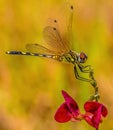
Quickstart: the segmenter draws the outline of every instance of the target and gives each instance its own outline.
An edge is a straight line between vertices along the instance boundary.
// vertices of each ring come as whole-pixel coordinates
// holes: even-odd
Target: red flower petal
[[[63,103],[58,109],[54,117],[56,121],[61,122],[59,123],[64,123],[70,121],[71,119],[71,115],[68,108],[66,103]]]
[[[73,115],[74,116],[78,116],[80,114],[78,105],[77,104],[73,98],[69,95],[68,96],[68,92],[67,94],[64,90],[62,90],[62,94],[64,98],[69,110]]]
[[[106,117],[108,113],[108,112],[107,108],[103,105],[102,106],[102,116]]]
[[[99,125],[99,124],[101,121],[101,117],[102,105],[101,105],[97,111],[95,113],[92,119],[92,120],[94,127],[98,129]]]
[[[86,115],[85,113],[84,119],[92,126],[96,128],[96,130],[98,130],[99,124],[100,122],[101,124],[102,119],[101,119],[103,115],[105,117],[106,116],[108,112],[106,107],[104,105],[97,102],[86,102],[84,106],[84,107],[86,111]]]
[[[101,112],[102,116],[106,117],[106,116],[108,113],[107,109],[104,105],[97,102],[89,102],[91,101],[87,102],[84,104],[84,108],[86,111],[87,112],[91,112],[93,115],[97,109],[101,106],[102,106]]]
[[[87,122],[89,124],[94,127],[94,125],[92,121],[93,114],[87,112],[84,116],[84,118]]]

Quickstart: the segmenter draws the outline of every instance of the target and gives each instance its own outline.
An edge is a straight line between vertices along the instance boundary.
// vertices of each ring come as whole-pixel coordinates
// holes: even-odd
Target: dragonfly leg
[[[92,81],[90,79],[84,78],[80,76],[79,75],[75,64],[74,68],[74,72],[76,79],[88,82]]]
[[[80,64],[78,64],[78,66],[81,71],[82,72],[86,73],[90,73],[92,69],[91,66],[92,65],[88,65],[84,66]]]

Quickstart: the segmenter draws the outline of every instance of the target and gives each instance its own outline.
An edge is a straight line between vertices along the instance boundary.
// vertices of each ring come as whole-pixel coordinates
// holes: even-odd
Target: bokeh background
[[[70,122],[63,124],[57,123],[54,119],[54,114],[61,103],[64,101],[61,92],[62,89],[66,90],[72,97],[76,99],[82,112],[84,113],[83,106],[84,104],[94,92],[94,91],[90,84],[79,81],[75,79],[73,69],[73,65],[59,62],[53,60],[35,57],[25,56],[14,56],[4,54],[8,50],[17,50],[26,51],[25,47],[26,43],[40,43],[42,46],[44,42],[42,34],[43,29],[48,23],[48,19],[53,17],[55,18],[59,17],[59,22],[62,21],[66,24],[66,21],[65,21],[69,14],[64,7],[68,2],[73,4],[75,8],[74,12],[73,29],[73,43],[72,48],[78,52],[83,51],[88,55],[88,60],[86,64],[91,64],[94,69],[95,74],[95,78],[98,84],[100,96],[100,101],[107,106],[109,113],[108,115],[100,125],[100,130],[106,129],[113,130],[113,0],[72,0],[68,1],[62,0],[21,0],[17,1],[13,0],[0,0],[0,130],[76,130],[95,130],[84,121],[74,123]]]

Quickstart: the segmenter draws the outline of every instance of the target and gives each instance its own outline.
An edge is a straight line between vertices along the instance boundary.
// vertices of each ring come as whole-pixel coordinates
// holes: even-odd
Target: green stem
[[[99,98],[100,98],[98,92],[98,88],[97,83],[94,77],[94,72],[92,68],[91,69],[89,75],[90,79],[91,79],[90,83],[93,87],[95,91],[95,93],[92,98],[93,101],[95,99],[97,102]]]

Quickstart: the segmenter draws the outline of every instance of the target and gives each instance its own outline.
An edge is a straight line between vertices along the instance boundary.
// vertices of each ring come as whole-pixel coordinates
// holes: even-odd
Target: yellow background
[[[106,130],[104,129],[113,130],[113,0],[78,0],[74,1],[56,0],[18,0],[20,1],[12,0],[0,0],[0,130],[93,130],[94,128],[88,125],[85,121],[72,123],[72,122],[61,124],[57,123],[54,119],[54,114],[61,103],[64,101],[61,92],[62,89],[66,90],[78,103],[82,113],[84,113],[83,105],[89,98],[94,92],[94,91],[90,84],[79,81],[75,79],[73,69],[73,65],[69,64],[61,63],[53,60],[36,57],[24,56],[18,56],[6,55],[5,52],[9,50],[17,50],[26,51],[25,46],[26,43],[40,43],[42,46],[44,42],[42,34],[43,28],[48,24],[48,18],[60,16],[59,22],[65,20],[68,14],[64,10],[65,3],[72,2],[75,8],[74,12],[73,29],[73,50],[79,51],[84,51],[88,55],[88,59],[86,64],[91,64],[94,69],[95,74],[95,78],[98,84],[100,96],[100,100],[108,109],[108,114],[107,118],[103,119],[103,123],[99,125],[101,126],[99,130]]]

